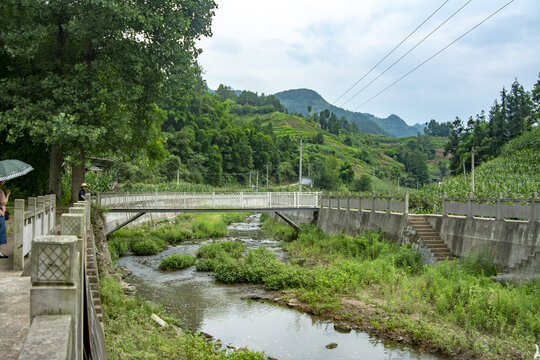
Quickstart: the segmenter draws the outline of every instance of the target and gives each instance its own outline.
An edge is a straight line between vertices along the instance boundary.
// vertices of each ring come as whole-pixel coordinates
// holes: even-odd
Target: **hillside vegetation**
[[[368,113],[361,113],[351,111],[329,104],[321,95],[314,91],[309,89],[294,89],[280,92],[273,95],[279,99],[283,106],[287,109],[289,113],[296,113],[305,116],[309,116],[311,112],[320,112],[327,109],[338,117],[345,117],[348,121],[357,125],[360,131],[375,134],[400,137],[415,136],[418,132],[422,132],[423,129],[407,125],[404,120],[398,116],[393,114],[385,118],[380,118]],[[312,111],[307,111],[309,107]]]
[[[475,169],[475,189],[474,196],[482,198],[496,198],[500,192],[506,198],[529,198],[532,193],[540,191],[540,127],[535,127],[530,131],[511,141],[502,148],[500,156],[483,164]],[[466,182],[463,175],[449,177],[440,185],[433,184],[425,187],[418,192],[411,195],[411,205],[419,211],[433,211],[433,204],[439,212],[442,205],[443,192],[450,197],[466,197],[472,190],[470,173]]]

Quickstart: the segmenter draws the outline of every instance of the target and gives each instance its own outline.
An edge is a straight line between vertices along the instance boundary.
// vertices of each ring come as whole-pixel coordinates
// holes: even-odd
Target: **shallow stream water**
[[[441,358],[430,354],[426,354],[401,344],[377,338],[363,332],[353,330],[349,333],[341,333],[334,330],[333,324],[290,308],[267,302],[250,300],[248,296],[261,294],[265,291],[256,286],[229,286],[217,282],[210,273],[197,272],[194,267],[175,272],[162,272],[158,269],[161,259],[175,253],[195,254],[200,245],[210,241],[186,242],[170,248],[155,256],[141,257],[128,256],[120,259],[120,264],[132,270],[129,282],[136,286],[140,295],[148,300],[163,304],[167,312],[183,321],[187,328],[207,333],[220,340],[223,344],[238,347],[246,347],[252,350],[263,351],[268,355],[281,360],[326,359],[417,359],[428,360]],[[252,215],[243,222],[229,225],[230,236],[225,239],[243,241],[249,249],[262,245],[275,252],[282,260],[287,256],[281,249],[278,242],[265,236],[260,227],[260,216]],[[338,347],[328,350],[325,346],[330,343],[337,343]]]

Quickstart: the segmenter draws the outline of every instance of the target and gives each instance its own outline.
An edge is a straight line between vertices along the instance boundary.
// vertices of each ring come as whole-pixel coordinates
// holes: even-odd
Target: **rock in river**
[[[339,344],[333,342],[328,344],[325,347],[328,349],[333,349],[337,347],[338,345]]]

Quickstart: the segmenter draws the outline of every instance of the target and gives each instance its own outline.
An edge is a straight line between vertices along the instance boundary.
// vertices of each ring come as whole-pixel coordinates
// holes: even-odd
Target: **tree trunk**
[[[71,198],[71,203],[78,201],[78,195],[81,188],[81,184],[85,181],[85,155],[84,150],[81,149],[79,153],[78,157],[74,165],[72,165],[72,175]]]
[[[48,193],[56,195],[57,201],[60,201],[62,193],[62,186],[61,181],[62,177],[62,173],[63,153],[55,146],[51,144],[50,151],[50,159],[49,176],[49,180]]]

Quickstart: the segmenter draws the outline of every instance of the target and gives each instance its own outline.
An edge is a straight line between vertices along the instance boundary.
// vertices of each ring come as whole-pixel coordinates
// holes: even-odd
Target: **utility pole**
[[[300,150],[299,169],[299,192],[302,192],[302,156],[303,142],[304,142],[302,138],[300,136],[299,142],[300,146]]]
[[[474,179],[475,171],[475,151],[473,146],[472,149],[472,160],[471,158],[472,163],[471,174],[472,190],[473,194],[475,191],[475,177]]]
[[[267,163],[266,165],[266,186],[267,190],[269,186],[269,167]]]
[[[252,182],[251,177],[252,173],[250,169],[249,176],[249,186],[250,190],[252,186]]]
[[[177,188],[179,185],[179,170],[177,170]]]

